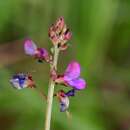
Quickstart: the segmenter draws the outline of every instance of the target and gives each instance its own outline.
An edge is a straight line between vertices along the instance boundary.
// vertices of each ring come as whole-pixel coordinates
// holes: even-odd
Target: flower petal
[[[75,89],[73,89],[69,90],[69,91],[64,94],[69,97],[70,96],[74,96],[75,94]]]
[[[76,79],[66,82],[69,83],[67,84],[74,88],[78,90],[84,89],[86,87],[86,83],[84,79],[80,78]]]
[[[69,107],[69,99],[66,95],[65,97],[62,97],[60,101],[60,110],[61,112],[65,112]]]
[[[20,85],[19,84],[19,80],[17,79],[11,79],[10,82],[14,88],[18,89],[22,89]]]
[[[32,40],[29,39],[25,40],[24,45],[24,47],[25,53],[32,56],[35,55],[35,52],[37,48],[36,44],[32,41]]]
[[[22,73],[19,74],[15,75],[14,75],[12,79],[10,81],[14,88],[19,89],[21,89],[27,87],[27,75],[26,75]]]
[[[48,51],[44,48],[38,48],[37,51],[36,55],[40,58],[42,58],[40,59],[44,58],[48,56]]]
[[[69,81],[77,78],[80,76],[80,64],[78,62],[74,61],[72,61],[68,66],[64,74],[64,79],[65,81]]]

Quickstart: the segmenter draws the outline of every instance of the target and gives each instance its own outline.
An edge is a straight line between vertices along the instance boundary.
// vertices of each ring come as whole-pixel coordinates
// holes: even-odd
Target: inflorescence
[[[58,99],[60,107],[60,111],[63,112],[67,111],[69,107],[69,98],[75,96],[76,91],[78,91],[86,88],[87,85],[86,84],[85,80],[80,77],[80,64],[76,61],[71,61],[63,74],[57,74],[57,72],[56,68],[51,69],[50,74],[50,78],[54,81],[56,85],[59,84],[69,88],[71,89],[67,92],[61,89],[53,95]],[[49,37],[52,42],[54,47],[57,46],[59,51],[63,51],[67,49],[69,45],[67,42],[67,41],[71,39],[72,35],[71,31],[70,30],[66,25],[63,17],[60,17],[56,22],[56,23],[52,25],[49,29]],[[26,39],[24,42],[24,50],[27,55],[34,57],[37,61],[42,63],[44,61],[50,64],[50,66],[52,65],[54,57],[53,58],[53,53],[50,52],[50,53],[44,48],[40,48],[30,39]],[[10,81],[13,87],[20,90],[20,89],[27,88],[35,88],[36,86],[36,85],[31,75],[29,74],[20,73],[13,75]]]

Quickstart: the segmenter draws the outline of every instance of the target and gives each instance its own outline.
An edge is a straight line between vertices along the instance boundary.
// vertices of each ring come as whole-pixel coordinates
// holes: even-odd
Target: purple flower
[[[32,87],[30,88],[35,87],[35,83],[34,82],[31,75],[23,74],[24,73],[21,73],[17,74],[13,75],[13,76],[10,81],[14,88],[19,89],[27,88],[28,87]]]
[[[84,79],[80,78],[80,64],[78,62],[74,61],[72,61],[68,66],[66,70],[65,71],[64,75],[62,76],[58,76],[58,78],[54,81],[57,83],[63,84],[67,86],[70,86],[75,89],[78,90],[84,89],[86,87],[86,83]]]
[[[75,90],[73,89],[71,90],[70,90],[67,92],[66,93],[62,90],[58,91],[56,95],[59,101],[60,105],[60,111],[63,112],[67,111],[67,110],[69,107],[69,98],[70,96],[74,96],[75,92]]]
[[[54,45],[58,44],[58,45],[61,50],[65,50],[67,47],[67,46],[66,42],[71,39],[72,34],[69,29],[68,27],[67,29],[66,23],[65,25],[64,19],[65,18],[61,17],[56,21],[56,23],[51,26],[49,30],[49,35],[50,39]]]
[[[26,54],[32,56],[34,56],[37,60],[38,58],[38,61],[42,62],[44,59],[47,63],[48,62],[52,59],[51,58],[49,55],[47,50],[43,48],[37,48],[37,46],[32,40],[28,39],[26,41],[25,39],[24,45],[24,49]]]

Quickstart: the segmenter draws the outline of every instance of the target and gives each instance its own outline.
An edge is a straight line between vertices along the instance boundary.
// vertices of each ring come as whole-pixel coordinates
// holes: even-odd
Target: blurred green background
[[[70,99],[70,111],[72,115],[72,119],[68,120],[65,113],[60,113],[57,100],[54,100],[53,107],[52,121],[51,130],[130,130],[130,57],[130,0],[1,0],[0,3],[0,130],[44,130],[45,111],[46,103],[38,93],[38,91],[27,89],[20,91],[13,89],[9,82],[9,80],[14,73],[23,72],[33,72],[32,74],[37,85],[37,88],[47,93],[49,74],[49,67],[46,63],[42,64],[37,63],[34,59],[29,57],[24,54],[23,45],[23,40],[28,37],[32,38],[40,47],[45,47],[49,50],[52,45],[48,37],[48,27],[60,16],[64,16],[66,22],[72,31],[73,35],[69,48],[66,52],[62,52],[60,56],[58,68],[59,68],[59,72],[63,72],[69,62],[73,59],[79,61],[82,67],[82,71],[81,76],[85,78],[89,87],[85,90],[78,92],[76,96]],[[56,86],[57,91],[62,86]]]

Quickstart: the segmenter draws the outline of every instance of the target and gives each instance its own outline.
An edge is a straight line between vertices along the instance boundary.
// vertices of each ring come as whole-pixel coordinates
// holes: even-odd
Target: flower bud
[[[67,47],[67,46],[66,42],[71,39],[72,34],[69,29],[68,27],[67,29],[66,23],[65,25],[64,19],[65,18],[61,17],[56,21],[56,23],[51,26],[49,30],[49,35],[50,39],[54,45],[58,45],[61,50],[65,50]]]

